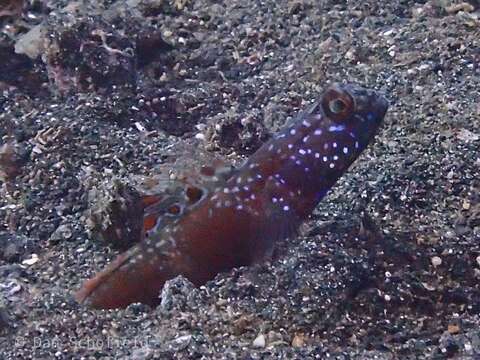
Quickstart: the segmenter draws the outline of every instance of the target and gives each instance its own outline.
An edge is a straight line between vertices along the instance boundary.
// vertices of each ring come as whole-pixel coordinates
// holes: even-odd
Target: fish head
[[[328,129],[330,133],[340,132],[347,133],[355,142],[353,148],[348,150],[354,154],[360,154],[374,137],[382,123],[388,108],[388,102],[383,95],[376,91],[364,88],[355,84],[340,84],[336,83],[327,89],[323,95],[317,110],[324,119],[324,126]]]

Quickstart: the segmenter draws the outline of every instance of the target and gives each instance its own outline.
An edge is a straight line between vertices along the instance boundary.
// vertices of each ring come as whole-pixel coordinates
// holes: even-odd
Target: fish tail
[[[160,291],[166,281],[173,277],[173,272],[166,258],[153,254],[149,254],[139,245],[137,245],[126,252],[121,254],[109,265],[106,268],[91,279],[86,281],[80,290],[74,294],[75,299],[81,304],[98,309],[104,309],[123,308],[134,302],[140,302],[152,306],[158,305],[160,301]]]

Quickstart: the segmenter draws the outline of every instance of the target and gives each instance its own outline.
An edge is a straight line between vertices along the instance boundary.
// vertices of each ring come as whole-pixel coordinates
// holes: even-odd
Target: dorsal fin
[[[216,189],[223,186],[236,170],[222,159],[212,154],[197,148],[193,157],[191,151],[188,156],[181,156],[156,168],[154,174],[148,177],[142,177],[137,182],[141,195],[141,201],[144,206],[142,239],[162,230],[165,226],[177,220],[188,213],[200,202]],[[198,159],[205,165],[198,167]],[[183,150],[192,148],[183,146]]]

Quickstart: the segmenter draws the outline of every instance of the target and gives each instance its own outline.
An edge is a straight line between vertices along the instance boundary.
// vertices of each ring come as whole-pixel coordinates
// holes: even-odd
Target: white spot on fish
[[[330,131],[328,132],[340,132],[344,130],[345,130],[345,125],[333,125],[331,126],[330,126],[328,130]]]
[[[311,123],[306,120],[303,120],[302,124],[306,127],[307,127],[307,128],[311,126]]]
[[[289,211],[290,209],[291,208],[287,205],[283,206],[283,208],[284,211]]]
[[[347,147],[344,147],[343,149],[343,153],[346,154],[348,154],[349,150]]]
[[[295,129],[291,129],[290,132],[291,135],[295,135],[296,134],[296,130]]]
[[[332,148],[337,148],[338,145],[337,142],[333,142],[332,146],[334,147]]]
[[[323,134],[321,133],[323,133],[321,129],[317,129],[314,131],[314,135],[319,136]]]
[[[329,166],[332,170],[335,166],[335,164],[334,163],[330,163]]]
[[[299,149],[298,151],[301,155],[305,155],[306,153],[307,152],[303,149]]]

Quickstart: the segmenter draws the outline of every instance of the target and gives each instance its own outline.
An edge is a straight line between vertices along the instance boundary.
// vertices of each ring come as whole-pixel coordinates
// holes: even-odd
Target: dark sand
[[[1,16],[0,73],[0,185],[0,359],[60,358],[300,359],[334,357],[341,359],[442,358],[479,359],[480,352],[480,26],[478,2],[433,1],[339,1],[145,1],[141,2],[103,1],[103,8],[72,4],[61,12],[68,1],[27,1],[22,15]],[[272,264],[232,270],[198,289],[178,277],[163,290],[164,304],[155,310],[137,304],[118,311],[91,311],[77,304],[70,294],[119,252],[87,233],[87,211],[97,204],[115,177],[123,180],[133,175],[148,175],[155,165],[164,162],[167,151],[197,138],[206,150],[239,162],[333,81],[355,82],[384,92],[392,104],[378,138],[322,202],[306,225],[302,236],[279,245]],[[39,23],[44,35],[32,36],[43,45],[30,47],[34,60],[13,53],[13,47],[28,30]],[[197,156],[184,152],[194,162]]]

